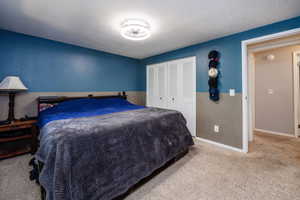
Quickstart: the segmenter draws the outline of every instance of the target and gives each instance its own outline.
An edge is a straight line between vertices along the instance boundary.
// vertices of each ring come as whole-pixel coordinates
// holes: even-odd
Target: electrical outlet
[[[214,125],[214,132],[219,133],[219,125]]]

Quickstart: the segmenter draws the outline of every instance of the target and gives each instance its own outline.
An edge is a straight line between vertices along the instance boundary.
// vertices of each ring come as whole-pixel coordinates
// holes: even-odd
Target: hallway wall
[[[255,53],[255,128],[265,130],[294,135],[294,116],[293,93],[293,51],[300,51],[300,45],[294,45],[296,46],[291,46],[274,49],[261,52]],[[268,60],[267,56],[271,54],[275,56],[275,60]]]

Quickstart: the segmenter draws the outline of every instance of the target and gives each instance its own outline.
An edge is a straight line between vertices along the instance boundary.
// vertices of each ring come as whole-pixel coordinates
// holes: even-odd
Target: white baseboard
[[[194,137],[198,140],[206,143],[212,144],[226,149],[227,149],[239,152],[244,152],[243,150],[238,148],[227,145],[220,143],[216,142],[206,139],[198,137]]]
[[[260,129],[254,129],[254,131],[262,132],[265,133],[270,134],[283,136],[292,137],[297,137],[294,135],[290,135],[292,134],[277,132],[268,130]]]

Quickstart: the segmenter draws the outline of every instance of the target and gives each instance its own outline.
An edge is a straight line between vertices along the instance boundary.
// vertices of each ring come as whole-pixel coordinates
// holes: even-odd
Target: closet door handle
[[[161,100],[164,98],[160,97],[160,101]]]

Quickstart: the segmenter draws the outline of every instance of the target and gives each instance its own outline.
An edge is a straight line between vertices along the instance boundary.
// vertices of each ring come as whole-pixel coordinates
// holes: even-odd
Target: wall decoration
[[[219,73],[218,69],[219,61],[219,57],[220,55],[218,51],[214,50],[212,51],[210,51],[208,55],[209,63],[209,67],[208,74],[209,78],[208,82],[209,88],[209,97],[212,101],[216,101],[215,102],[219,100],[219,96],[218,81]]]

